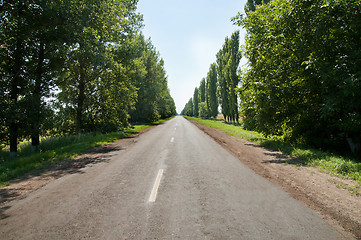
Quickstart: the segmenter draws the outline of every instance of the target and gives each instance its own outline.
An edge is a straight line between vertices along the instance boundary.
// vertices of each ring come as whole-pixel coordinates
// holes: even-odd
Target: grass
[[[0,187],[9,185],[9,181],[15,179],[33,171],[40,171],[53,164],[68,159],[73,158],[93,148],[113,142],[119,139],[128,137],[132,134],[137,133],[152,126],[157,125],[167,120],[166,120],[162,120],[149,124],[135,125],[131,128],[127,129],[123,131],[104,134],[98,133],[92,133],[55,137],[50,137],[42,139],[39,149],[39,152],[34,152],[29,142],[25,142],[19,145],[18,156],[14,159],[9,159],[9,150],[0,150]]]
[[[285,142],[265,137],[261,134],[257,132],[244,130],[239,126],[224,123],[222,120],[209,120],[191,117],[186,117],[190,120],[193,120],[207,126],[221,130],[229,134],[258,144],[263,147],[282,152],[289,155],[298,161],[288,162],[291,164],[297,165],[298,167],[302,165],[315,167],[335,175],[356,180],[359,185],[361,185],[361,162],[355,158],[336,155],[332,153],[306,147],[307,146],[298,146]]]

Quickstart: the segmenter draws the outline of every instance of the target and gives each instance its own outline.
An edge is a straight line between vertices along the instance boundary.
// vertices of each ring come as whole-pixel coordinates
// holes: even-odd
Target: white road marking
[[[170,142],[174,142],[174,137],[172,137],[170,141]]]
[[[160,183],[163,173],[164,169],[159,169],[154,185],[151,193],[149,198],[149,202],[155,202],[155,201],[157,197],[158,190]]]

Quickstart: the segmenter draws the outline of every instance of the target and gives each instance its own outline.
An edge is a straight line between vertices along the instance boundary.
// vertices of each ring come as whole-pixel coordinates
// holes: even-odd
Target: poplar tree
[[[193,98],[193,116],[198,117],[199,115],[199,91],[197,87],[196,87],[194,91]]]
[[[239,78],[237,73],[239,64],[241,57],[239,50],[239,31],[235,31],[231,36],[231,38],[226,38],[224,44],[222,48],[217,54],[217,61],[218,83],[219,101],[221,105],[225,121],[238,122],[239,115],[238,110],[238,102],[236,90],[239,82]]]
[[[199,102],[205,102],[206,100],[205,96],[206,94],[206,82],[205,78],[202,78],[201,83],[200,81],[199,92]]]
[[[212,63],[210,67],[209,71],[207,75],[206,92],[207,108],[209,112],[209,116],[216,118],[218,114],[218,108],[217,89],[217,67],[216,63]]]

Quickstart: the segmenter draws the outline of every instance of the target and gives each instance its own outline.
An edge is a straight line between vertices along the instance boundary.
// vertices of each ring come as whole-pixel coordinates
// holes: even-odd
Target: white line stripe
[[[157,196],[158,190],[160,183],[163,173],[164,170],[163,169],[159,169],[154,185],[151,193],[149,198],[149,202],[155,202]]]
[[[174,137],[172,137],[170,141],[170,142],[174,142]]]

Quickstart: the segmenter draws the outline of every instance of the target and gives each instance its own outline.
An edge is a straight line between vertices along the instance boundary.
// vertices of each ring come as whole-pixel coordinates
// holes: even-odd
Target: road
[[[5,218],[0,221],[0,239],[329,239],[344,239],[339,233],[321,219],[316,213],[252,171],[200,130],[182,117],[177,117],[137,137],[137,142],[127,149],[106,153],[103,161],[88,166],[78,171],[55,180],[23,199],[10,202],[3,214]]]

